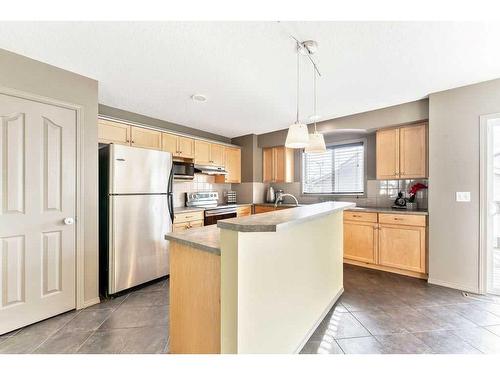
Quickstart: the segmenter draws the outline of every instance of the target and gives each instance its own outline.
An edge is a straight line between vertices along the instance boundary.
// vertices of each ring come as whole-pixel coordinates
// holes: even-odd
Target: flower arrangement
[[[428,187],[424,184],[420,183],[416,183],[410,187],[409,191],[409,195],[408,202],[413,203],[415,200],[417,192],[423,189],[427,189]]]

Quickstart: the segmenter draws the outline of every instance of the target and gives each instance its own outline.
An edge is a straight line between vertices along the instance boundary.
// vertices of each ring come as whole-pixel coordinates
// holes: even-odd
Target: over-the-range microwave
[[[194,163],[190,162],[174,161],[173,164],[173,169],[174,179],[191,180],[194,178],[194,171],[195,173]]]

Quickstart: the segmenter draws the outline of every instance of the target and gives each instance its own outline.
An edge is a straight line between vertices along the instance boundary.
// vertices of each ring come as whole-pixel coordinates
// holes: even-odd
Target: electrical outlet
[[[456,192],[456,201],[459,202],[469,202],[471,201],[471,197],[470,192]]]

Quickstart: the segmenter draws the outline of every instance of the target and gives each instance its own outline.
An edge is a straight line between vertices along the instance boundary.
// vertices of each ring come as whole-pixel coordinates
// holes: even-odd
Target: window
[[[365,182],[364,155],[365,150],[363,142],[357,142],[346,144],[328,146],[326,153],[303,153],[302,160],[303,173],[302,190],[304,194],[363,194]]]

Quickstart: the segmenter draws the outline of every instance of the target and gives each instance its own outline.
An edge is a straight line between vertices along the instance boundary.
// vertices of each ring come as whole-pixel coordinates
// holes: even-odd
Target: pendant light
[[[309,134],[309,142],[305,149],[305,153],[319,153],[326,152],[326,147],[323,134],[318,133],[316,125],[317,118],[316,109],[317,100],[316,99],[317,95],[316,84],[316,70],[314,66],[313,67],[314,97],[314,133]]]
[[[289,127],[286,139],[285,146],[288,148],[302,148],[306,147],[309,143],[309,137],[307,125],[303,124],[299,122],[299,85],[300,77],[299,54],[300,46],[297,42],[297,103],[296,118],[296,122]]]

